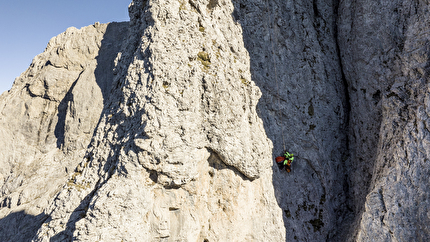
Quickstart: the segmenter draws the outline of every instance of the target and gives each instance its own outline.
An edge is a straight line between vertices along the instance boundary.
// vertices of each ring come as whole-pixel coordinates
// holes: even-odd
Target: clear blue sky
[[[128,6],[132,0],[75,0],[71,1],[59,0],[0,0],[0,94],[10,89],[15,78],[27,69],[35,56],[43,52],[47,44],[51,38],[63,32],[69,27],[73,26],[79,28],[90,25],[96,22],[104,23],[116,21],[117,22],[128,21]]]

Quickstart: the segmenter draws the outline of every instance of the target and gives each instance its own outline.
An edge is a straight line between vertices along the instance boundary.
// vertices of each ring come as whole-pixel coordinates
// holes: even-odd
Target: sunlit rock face
[[[129,5],[130,23],[95,24],[81,29],[70,28],[50,41],[44,53],[36,56],[28,70],[15,80],[13,88],[0,96],[0,241],[333,241],[428,241],[430,232],[425,224],[429,224],[427,178],[429,174],[428,151],[429,86],[429,27],[428,3],[396,1],[325,1],[189,0],[136,0]],[[286,150],[295,154],[291,173],[279,169],[273,160]]]
[[[4,233],[4,239],[32,239],[38,241],[91,240],[158,241],[240,241],[244,240],[277,241],[285,239],[281,210],[276,201],[272,181],[272,143],[268,138],[255,108],[262,93],[251,79],[249,55],[244,46],[241,26],[232,18],[233,6],[229,1],[221,5],[195,2],[151,2],[135,1],[130,4],[130,24],[95,25],[78,30],[71,29],[51,41],[46,51],[37,57],[29,69],[16,83],[13,90],[3,96],[6,100],[18,89],[18,81],[22,86],[16,102],[23,102],[22,94],[31,102],[39,99],[52,105],[46,108],[30,105],[36,115],[47,115],[50,125],[43,130],[47,137],[35,150],[48,149],[36,164],[50,167],[49,176],[57,178],[53,184],[37,175],[37,189],[19,184],[5,191],[5,199],[12,202],[3,208],[5,221],[10,220],[20,224],[23,216],[34,222],[32,230],[21,234]],[[43,195],[46,201],[30,214],[13,196],[32,191],[30,201],[47,192],[48,186],[52,194]],[[7,181],[16,173],[5,170],[7,187],[14,183]],[[17,160],[6,159],[8,165],[12,167]],[[60,162],[59,156],[70,163]],[[31,209],[40,204],[33,202]],[[22,168],[17,168],[17,172],[24,172]]]
[[[104,101],[112,84],[114,60],[128,31],[128,23],[96,24],[78,30],[72,27],[49,42],[45,52],[35,57],[30,67],[16,79],[11,90],[2,94],[0,98],[0,206],[0,241],[29,241],[46,218],[44,211],[69,178],[86,153],[104,106]]]

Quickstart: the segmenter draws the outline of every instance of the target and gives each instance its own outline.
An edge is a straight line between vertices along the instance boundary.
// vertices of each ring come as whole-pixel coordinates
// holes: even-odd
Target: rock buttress
[[[285,231],[282,221],[282,211],[276,203],[271,177],[271,141],[266,137],[263,125],[256,112],[256,106],[261,93],[251,79],[249,57],[242,40],[242,28],[232,19],[233,6],[230,1],[134,1],[130,6],[130,34],[124,47],[117,59],[113,87],[92,141],[83,160],[67,183],[45,211],[50,217],[38,232],[35,241],[61,241],[73,238],[77,240],[174,241],[285,241]]]

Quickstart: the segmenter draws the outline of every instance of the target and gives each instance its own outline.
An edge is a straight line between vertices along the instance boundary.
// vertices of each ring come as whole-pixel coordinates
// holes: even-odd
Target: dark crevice
[[[318,10],[317,1],[318,0],[313,0],[313,9],[314,15],[315,17],[319,17],[320,15]]]
[[[227,164],[223,161],[216,151],[212,150],[213,149],[208,149],[210,153],[210,157],[208,158],[209,166],[217,170],[219,170],[228,169],[232,171],[237,175],[244,180],[251,181],[251,179],[247,177],[235,167]]]
[[[335,4],[334,6],[335,14],[334,12],[335,17],[334,30],[334,38],[336,46],[336,50],[338,57],[338,61],[339,67],[341,74],[341,81],[343,85],[344,88],[345,102],[344,110],[346,115],[345,116],[345,121],[346,125],[345,130],[348,130],[349,123],[350,117],[351,106],[351,102],[349,92],[349,85],[347,79],[345,75],[344,69],[342,61],[342,56],[339,43],[339,38],[338,34],[339,34],[338,26],[339,14],[338,16],[339,4],[339,0],[335,0]],[[347,147],[346,147],[348,151],[349,149],[349,138],[346,143]]]
[[[157,171],[153,170],[150,170],[149,173],[149,178],[155,183],[159,182],[158,181],[158,175]]]
[[[78,77],[73,83],[63,99],[60,103],[58,107],[58,114],[57,112],[58,121],[54,131],[54,133],[57,139],[57,148],[60,149],[64,146],[65,142],[66,123],[66,119],[67,113],[69,106],[68,107],[69,102],[73,100],[73,90],[84,71],[85,70],[81,71]]]
[[[346,162],[351,159],[350,148],[350,138],[349,136],[351,108],[351,100],[349,92],[349,84],[345,74],[341,49],[340,45],[339,34],[339,8],[340,0],[334,0],[334,38],[336,46],[336,51],[338,58],[338,63],[340,71],[341,77],[341,82],[343,87],[344,99],[344,110],[345,118],[344,125],[343,129],[345,133],[345,149],[342,156],[344,161],[345,171],[343,175],[344,177],[344,182],[343,189],[346,196],[346,207],[343,216],[344,216],[343,220],[346,221],[340,227],[337,236],[333,239],[339,239],[343,241],[348,240],[353,232],[355,216],[354,211],[351,207],[356,207],[350,202],[353,202],[350,191],[351,191],[350,186],[351,185],[350,180],[351,179],[348,175]]]

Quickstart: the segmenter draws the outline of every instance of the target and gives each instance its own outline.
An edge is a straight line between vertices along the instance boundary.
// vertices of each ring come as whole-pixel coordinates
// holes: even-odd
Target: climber
[[[276,157],[276,161],[278,165],[279,169],[283,169],[285,166],[285,169],[288,173],[291,172],[291,163],[293,162],[294,158],[294,154],[288,152],[284,152],[286,153],[282,156]]]

